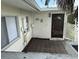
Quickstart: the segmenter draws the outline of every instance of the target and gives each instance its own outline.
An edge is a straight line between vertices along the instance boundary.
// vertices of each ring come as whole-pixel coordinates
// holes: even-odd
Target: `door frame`
[[[65,28],[66,24],[65,26],[66,21],[66,17],[65,19],[66,13],[64,12],[60,12],[56,13],[51,13],[51,33],[52,31],[52,14],[64,14],[64,22],[63,26],[64,24],[63,29],[63,37],[61,38],[56,38],[51,36],[50,39],[51,40],[64,40],[65,36]],[[52,33],[51,34],[52,36]]]

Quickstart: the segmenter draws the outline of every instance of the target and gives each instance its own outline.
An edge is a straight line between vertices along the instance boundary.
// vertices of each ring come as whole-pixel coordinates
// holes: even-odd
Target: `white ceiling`
[[[26,10],[31,11],[35,11],[39,10],[35,8],[37,7],[34,6],[34,0],[24,0],[26,1],[22,0],[3,0],[0,2],[5,3],[9,5],[13,5],[12,6],[20,8]],[[32,6],[29,5],[30,3],[31,5]]]

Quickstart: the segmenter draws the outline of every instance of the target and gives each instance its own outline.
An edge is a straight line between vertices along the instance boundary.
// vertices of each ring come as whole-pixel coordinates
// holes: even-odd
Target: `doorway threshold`
[[[49,40],[65,40],[62,38],[52,38]]]

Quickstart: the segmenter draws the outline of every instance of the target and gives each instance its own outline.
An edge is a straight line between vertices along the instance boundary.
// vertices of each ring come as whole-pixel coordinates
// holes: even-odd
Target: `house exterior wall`
[[[2,12],[1,10],[1,15],[4,16],[17,16],[18,18],[19,23],[20,37],[18,37],[16,41],[10,43],[9,46],[4,47],[2,50],[3,51],[20,51],[20,53],[23,49],[28,43],[32,37],[44,38],[48,38],[51,39],[51,29],[52,19],[52,15],[50,18],[49,15],[50,12],[44,12],[34,13],[34,14],[30,12],[17,8],[9,5],[7,5],[3,3],[2,2],[1,8]],[[27,15],[29,19],[29,23],[30,31],[29,29],[28,33],[25,34],[27,34],[25,38],[27,40],[24,40],[23,32],[22,27],[23,27],[22,24],[22,19],[25,19],[26,17]],[[63,36],[64,34],[63,38],[65,38],[65,32],[67,20],[66,13],[65,13],[62,11],[51,11],[51,15],[52,14],[64,13],[65,14],[64,21],[64,29]]]
[[[33,26],[34,24],[33,31],[33,37],[44,38],[50,38],[51,34],[50,36],[51,32],[51,26],[50,28],[51,24],[51,18],[49,18],[47,13],[38,13],[34,15]],[[35,19],[38,18],[38,20]],[[40,21],[43,20],[42,22]]]
[[[31,26],[32,20],[31,13],[21,9],[8,5],[7,5],[4,3],[2,3],[1,6],[1,16],[17,16],[18,17],[19,25],[20,36],[14,41],[13,41],[1,50],[4,51],[17,51],[15,52],[20,51],[18,52],[22,51],[25,46],[24,43],[24,38],[22,30],[23,25],[22,27],[22,18],[24,18],[25,19],[27,15],[29,19],[29,28],[30,28],[28,32],[27,31],[26,40],[28,42],[25,42],[27,45],[30,40],[32,36],[32,30]]]
[[[67,19],[66,13],[62,11],[53,11],[49,12],[44,12],[38,13],[34,15],[33,24],[33,35],[32,33],[33,37],[42,38],[47,38],[51,39],[51,27],[52,21],[52,17],[53,16],[49,17],[49,13],[53,14],[57,14],[64,13],[64,21],[63,34],[63,38],[65,38],[65,34],[66,36],[65,31],[66,27]],[[41,22],[41,18],[43,21],[44,22]],[[35,19],[39,18],[38,19],[38,20]]]

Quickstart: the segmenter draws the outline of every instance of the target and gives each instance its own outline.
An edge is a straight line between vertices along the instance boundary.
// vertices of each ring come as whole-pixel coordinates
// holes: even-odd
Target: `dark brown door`
[[[62,38],[63,36],[63,32],[64,20],[64,14],[52,14],[52,27],[51,36],[54,37]]]

